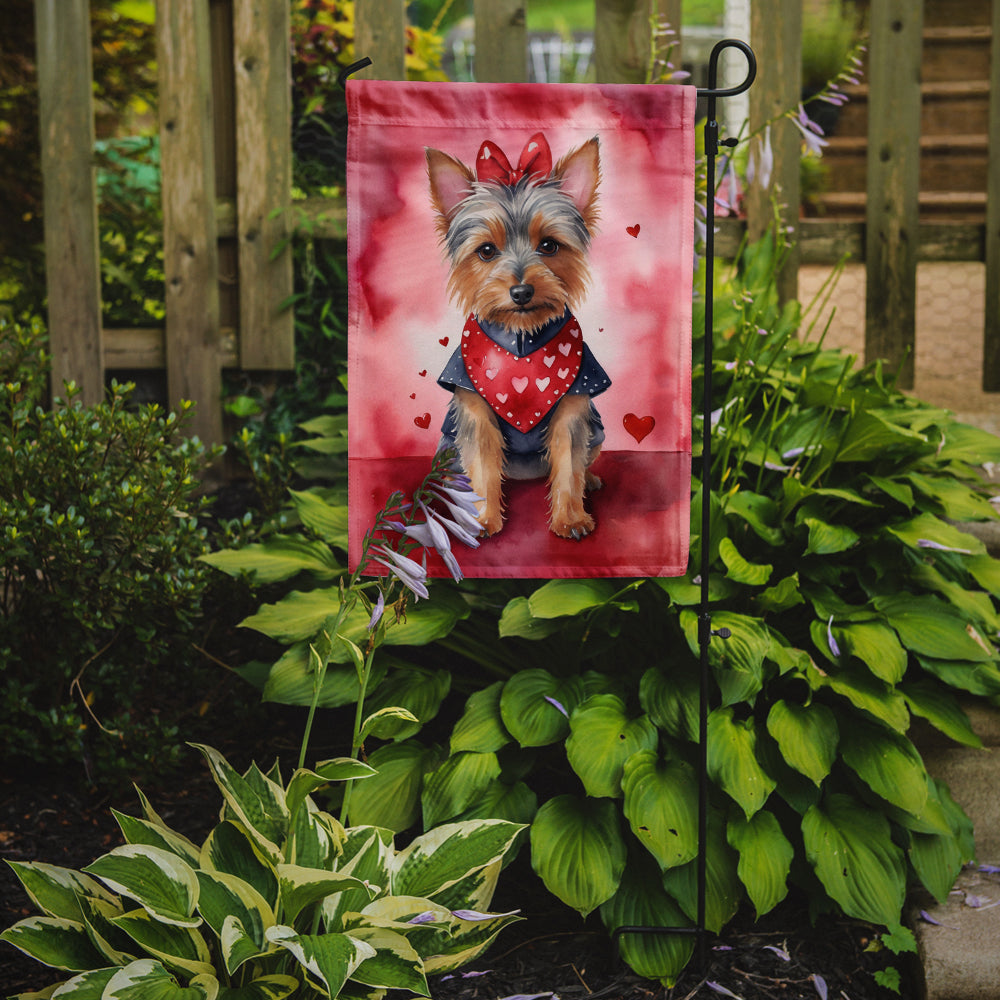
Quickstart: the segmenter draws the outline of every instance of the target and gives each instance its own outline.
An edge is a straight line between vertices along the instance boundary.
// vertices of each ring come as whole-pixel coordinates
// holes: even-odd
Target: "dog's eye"
[[[545,238],[538,244],[537,251],[543,255],[549,256],[555,254],[559,248],[557,241],[551,238]]]
[[[495,244],[488,242],[479,246],[476,250],[476,252],[480,259],[487,262],[492,260],[497,256],[498,250]]]

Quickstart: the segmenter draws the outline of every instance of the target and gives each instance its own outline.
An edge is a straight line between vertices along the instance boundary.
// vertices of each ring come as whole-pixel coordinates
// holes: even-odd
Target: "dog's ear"
[[[472,172],[462,163],[440,150],[426,148],[425,152],[432,199],[435,208],[441,217],[446,220],[451,214],[456,206],[471,192],[474,179]]]
[[[597,190],[600,180],[599,139],[595,137],[566,155],[556,164],[553,174],[560,182],[560,189],[574,201],[583,216],[588,228],[596,222],[597,214]]]

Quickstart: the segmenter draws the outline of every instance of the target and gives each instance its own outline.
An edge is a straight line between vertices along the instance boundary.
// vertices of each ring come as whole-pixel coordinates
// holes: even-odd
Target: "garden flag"
[[[479,577],[612,577],[681,575],[687,566],[691,477],[691,319],[694,213],[694,88],[670,86],[421,83],[348,81],[349,455],[350,560],[356,566],[365,532],[393,490],[413,491],[445,448],[478,494],[482,534],[479,548],[455,550],[464,574]],[[434,551],[427,556],[430,575],[447,572]]]

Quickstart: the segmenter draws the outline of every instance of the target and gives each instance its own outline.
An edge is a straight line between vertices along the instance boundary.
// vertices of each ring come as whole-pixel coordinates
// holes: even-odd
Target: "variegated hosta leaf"
[[[761,810],[748,820],[740,815],[730,820],[727,830],[728,843],[740,853],[737,872],[759,917],[768,912],[788,894],[787,879],[795,850],[783,833],[775,816],[766,810]]]
[[[343,930],[342,919],[345,913],[361,911],[370,901],[372,891],[385,892],[389,886],[392,849],[391,832],[372,827],[354,827],[347,830],[342,852],[336,870],[361,880],[368,888],[347,889],[324,899],[322,905],[324,925],[327,930]]]
[[[778,744],[783,758],[792,767],[809,778],[818,786],[830,772],[835,758],[839,737],[839,731],[833,712],[826,706],[818,702],[803,705],[778,699],[772,706],[766,722],[768,731]]]
[[[105,965],[105,960],[95,949],[82,923],[64,918],[41,916],[33,916],[20,921],[0,933],[0,941],[5,941],[42,963],[51,967],[74,972],[97,968]]]
[[[505,683],[500,700],[501,716],[505,729],[524,747],[548,745],[564,738],[569,730],[569,716],[584,696],[583,683],[579,677],[560,679],[543,669],[528,669],[517,673]]]
[[[277,875],[273,866],[250,836],[243,825],[232,821],[224,821],[216,826],[202,846],[200,864],[201,870],[222,872],[234,876],[251,885],[273,908],[277,905],[278,891]]]
[[[414,736],[422,726],[436,716],[451,687],[451,674],[447,671],[409,667],[393,670],[366,700],[366,708],[372,712],[389,709],[401,709],[409,713],[410,718],[384,716],[380,717],[376,734],[379,738],[400,741]]]
[[[142,844],[126,844],[113,850],[86,867],[85,871],[98,877],[112,890],[138,902],[151,916],[164,923],[185,927],[196,927],[202,921],[195,913],[199,891],[198,880],[192,867],[171,851]]]
[[[847,794],[831,794],[821,803],[810,808],[803,819],[802,827],[806,856],[826,890],[848,916],[883,925],[892,925],[899,922],[905,891],[905,866],[901,849],[893,843],[888,822],[882,813],[865,806]]]
[[[499,777],[501,770],[495,753],[462,752],[449,756],[437,769],[426,776],[421,797],[424,826],[429,828],[454,818],[479,798],[489,786]]]
[[[294,815],[306,798],[318,789],[333,781],[352,780],[373,777],[377,772],[373,767],[353,758],[335,758],[317,764],[313,770],[303,768],[297,769],[289,782],[285,795],[286,806],[289,813]]]
[[[200,975],[191,980],[187,987],[180,986],[174,976],[158,962],[150,959],[141,959],[118,971],[109,981],[102,996],[102,1000],[216,1000],[219,994],[219,984],[213,975]]]
[[[210,952],[202,935],[194,929],[160,922],[149,915],[145,910],[138,909],[114,918],[112,922],[123,931],[148,953],[159,959],[168,967],[179,969],[190,975],[209,974],[213,972]]]
[[[352,938],[363,941],[375,949],[375,955],[363,961],[351,975],[351,979],[368,986],[390,989],[404,989],[421,996],[430,996],[421,957],[403,935],[389,929],[369,926],[360,926],[350,932]]]
[[[512,845],[522,826],[501,820],[482,820],[446,824],[419,836],[394,858],[391,884],[393,893],[433,898],[462,879],[501,860]]]
[[[344,840],[344,829],[334,817],[317,809],[308,798],[303,806],[295,812],[288,842],[285,846],[286,859],[291,863],[310,868],[329,869],[334,868]]]
[[[708,719],[707,767],[710,778],[739,804],[748,818],[762,807],[767,798],[776,786],[776,782],[765,772],[758,762],[756,754],[756,734],[752,717],[740,722],[734,719],[732,706],[713,710]]]
[[[45,915],[79,921],[83,916],[79,900],[80,896],[90,896],[114,903],[117,899],[96,879],[75,870],[38,862],[8,861],[9,865],[32,901]]]
[[[160,848],[176,855],[193,867],[197,866],[200,852],[199,848],[184,836],[162,825],[150,821],[129,816],[113,809],[111,810],[127,842],[131,844],[143,844]]]
[[[624,813],[636,837],[656,860],[662,870],[686,863],[696,856],[698,850],[697,781],[690,765],[676,760],[661,761],[653,750],[636,753],[625,763],[622,784],[624,795]]]
[[[333,894],[349,889],[360,889],[369,893],[369,899],[374,895],[374,890],[370,890],[360,879],[335,871],[325,871],[293,865],[280,864],[277,869],[279,878],[282,909],[284,916],[287,920],[294,921],[304,908]]]
[[[613,933],[618,927],[688,927],[693,924],[663,888],[655,864],[638,856],[630,859],[617,892],[600,907],[600,915],[607,930]],[[619,937],[619,951],[622,957],[637,974],[671,986],[690,959],[694,946],[694,936],[690,934],[670,934],[626,933]]]
[[[619,885],[626,861],[626,847],[622,837],[615,803],[605,799],[581,799],[568,794],[551,798],[541,806],[532,825],[530,834],[532,865],[550,892],[585,916],[614,894]]]
[[[500,697],[503,687],[503,681],[498,681],[473,694],[468,699],[462,716],[455,725],[451,736],[450,749],[452,754],[462,751],[495,752],[510,742],[511,736],[503,725],[500,708]]]
[[[364,961],[375,956],[375,949],[365,942],[342,933],[333,933],[318,935],[298,935],[290,926],[276,925],[266,932],[269,941],[289,951],[312,979],[326,989],[331,997],[337,996],[347,980]]]
[[[465,908],[486,911],[490,907],[506,857],[503,857],[484,867],[478,869],[435,894],[434,900],[452,911]]]
[[[737,875],[737,856],[727,843],[724,818],[714,810],[709,813],[707,828],[706,870],[705,926],[714,933],[719,933],[724,925],[732,918],[744,896],[743,886]],[[697,858],[687,864],[667,870],[662,877],[663,886],[692,921],[697,920],[698,900]]]
[[[81,898],[81,906],[85,923],[92,942],[105,958],[105,964],[123,966],[140,957],[139,951],[134,942],[116,926],[113,921],[124,912],[120,902],[110,903],[103,899],[87,896]]]
[[[878,795],[907,812],[918,816],[923,810],[928,796],[927,774],[920,755],[907,737],[856,718],[851,725],[850,738],[843,741],[841,753],[848,766]]]
[[[292,995],[300,987],[300,980],[288,975],[273,974],[259,977],[250,982],[238,987],[223,987],[219,994],[217,1000],[284,1000]]]
[[[267,858],[276,864],[281,855],[279,845],[285,837],[289,818],[283,789],[258,771],[251,770],[247,776],[242,776],[232,768],[219,752],[205,745],[193,744],[206,757],[215,781],[229,809],[246,828]]]
[[[522,918],[515,912],[500,914],[478,914],[475,919],[465,919],[462,915],[469,911],[453,910],[453,922],[449,933],[442,932],[438,944],[424,959],[424,969],[427,974],[440,974],[452,971],[468,964],[480,956],[490,945],[503,928]]]
[[[250,884],[226,873],[198,871],[200,894],[198,908],[207,923],[221,940],[227,920],[237,920],[242,937],[249,938],[256,954],[266,950],[264,931],[275,923],[275,915],[270,905]],[[227,970],[231,975],[238,966],[250,956],[245,954],[245,948],[241,943],[239,961],[230,965],[233,948],[226,949]],[[232,928],[229,933],[230,940],[241,937]]]
[[[91,970],[73,977],[60,985],[53,992],[51,987],[43,993],[21,994],[10,1000],[28,1000],[29,997],[38,1000],[43,997],[51,997],[57,1000],[101,1000],[106,986],[118,971],[120,966]]]
[[[627,759],[639,750],[654,750],[658,741],[658,732],[652,720],[646,715],[631,720],[626,714],[624,701],[614,695],[593,695],[574,710],[570,720],[571,733],[566,742],[566,753],[570,765],[581,780],[588,796],[618,798],[622,793],[621,788],[623,768]]]

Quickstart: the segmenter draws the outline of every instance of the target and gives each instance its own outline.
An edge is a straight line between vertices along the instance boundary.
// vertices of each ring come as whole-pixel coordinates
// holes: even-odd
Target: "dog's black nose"
[[[510,288],[510,297],[516,305],[523,306],[530,302],[534,292],[534,287],[530,284],[518,284]]]

